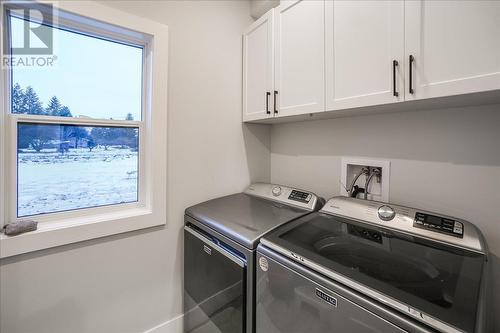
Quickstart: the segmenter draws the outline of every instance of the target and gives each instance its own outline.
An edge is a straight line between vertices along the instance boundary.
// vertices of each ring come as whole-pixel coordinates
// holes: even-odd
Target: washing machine
[[[184,245],[184,331],[194,333],[255,333],[255,262],[256,248],[262,236],[280,226],[305,216],[322,207],[325,202],[312,192],[281,185],[258,183],[250,186],[244,192],[226,196],[212,200],[187,208],[185,212]]]
[[[488,252],[482,233],[472,224],[463,220],[424,210],[377,202],[343,197],[337,197],[329,200],[319,212],[307,215],[277,229],[264,237],[258,249],[256,320],[257,333],[305,333],[341,332],[358,333],[379,332],[390,333],[413,332],[443,332],[458,333],[487,332],[488,286]]]

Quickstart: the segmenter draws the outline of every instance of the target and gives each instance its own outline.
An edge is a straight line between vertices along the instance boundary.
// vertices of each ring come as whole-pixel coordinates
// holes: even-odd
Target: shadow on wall
[[[416,111],[332,119],[275,125],[272,129],[272,153],[293,156],[366,156],[367,152],[374,152],[372,155],[383,158],[443,162],[459,164],[489,166],[500,166],[500,111],[500,104],[482,106],[423,111]]]
[[[250,178],[250,182],[270,182],[270,178],[271,164],[270,155],[271,141],[270,137],[271,131],[269,125],[253,124],[249,124],[243,123],[242,126],[245,148],[249,176]]]

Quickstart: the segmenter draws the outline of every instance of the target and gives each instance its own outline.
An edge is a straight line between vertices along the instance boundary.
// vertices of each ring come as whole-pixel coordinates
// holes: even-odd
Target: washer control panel
[[[428,229],[437,232],[448,234],[453,236],[462,238],[464,231],[464,227],[462,223],[458,221],[451,219],[428,214],[420,212],[416,212],[414,222],[414,227]]]
[[[421,237],[438,242],[472,250],[481,253],[485,253],[484,239],[481,234],[478,228],[471,223],[461,219],[424,210],[381,202],[364,200],[339,196],[330,199],[319,212],[323,213],[338,216],[360,222],[379,226],[385,228],[399,231],[411,235]]]
[[[311,200],[312,196],[310,193],[296,190],[292,190],[289,196],[288,197],[289,200],[292,200],[300,202],[307,203]]]

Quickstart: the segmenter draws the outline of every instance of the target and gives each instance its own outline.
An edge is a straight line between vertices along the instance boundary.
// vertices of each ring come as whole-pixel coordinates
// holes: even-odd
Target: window
[[[57,41],[56,60],[49,69],[45,68],[34,69],[22,63],[11,66],[10,95],[12,115],[30,115],[30,119],[21,117],[17,118],[17,217],[21,217],[138,201],[138,185],[139,127],[120,127],[113,120],[140,121],[142,117],[143,45],[132,45],[46,24],[44,34],[51,34],[53,42]],[[10,37],[9,44],[13,46],[24,44],[25,25],[40,24],[23,15],[16,14],[16,10],[8,12]],[[91,127],[70,121],[65,121],[64,126],[57,117],[88,119],[108,119],[99,126]],[[46,117],[54,117],[49,124],[35,121],[47,122]]]
[[[0,191],[7,194],[0,199],[0,226],[24,218],[37,219],[40,230],[83,225],[89,228],[85,237],[74,234],[66,240],[42,241],[47,243],[45,247],[151,226],[165,224],[166,214],[166,93],[164,89],[166,84],[167,30],[163,25],[125,14],[98,4],[83,7],[76,2],[61,2],[62,9],[46,4],[22,1],[14,2],[2,3],[2,94],[6,97],[2,109],[0,141]],[[96,221],[113,224],[98,229]],[[30,249],[12,249],[13,254],[25,252]],[[153,53],[157,61],[157,72],[153,70]],[[0,241],[5,245],[6,240],[0,234]]]

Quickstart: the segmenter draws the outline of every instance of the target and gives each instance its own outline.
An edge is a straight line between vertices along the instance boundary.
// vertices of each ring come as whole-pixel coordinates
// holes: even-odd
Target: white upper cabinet
[[[273,25],[273,11],[271,10],[255,22],[244,32],[243,39],[243,121],[249,121],[268,118],[273,115],[272,108],[272,100],[274,69],[274,53],[273,36],[274,32]]]
[[[406,35],[406,66],[411,55],[413,59],[410,81],[410,68],[408,68],[406,83],[406,100],[419,99],[477,92],[482,91],[500,89],[500,1],[444,1],[406,1],[405,15]]]
[[[275,87],[272,95],[276,94],[276,100],[277,116],[287,116],[325,111],[324,89],[325,85],[325,70],[324,66],[325,50],[324,31],[325,27],[324,8],[325,0],[300,0],[298,1],[283,1],[275,10]]]
[[[404,101],[404,1],[342,0],[344,1],[326,1],[326,110],[334,110]]]
[[[500,0],[282,0],[279,6],[267,13],[253,24],[244,34],[243,89],[243,121],[264,120],[270,118],[310,114],[325,111],[333,111],[438,97],[467,94],[493,90],[500,91]]]

